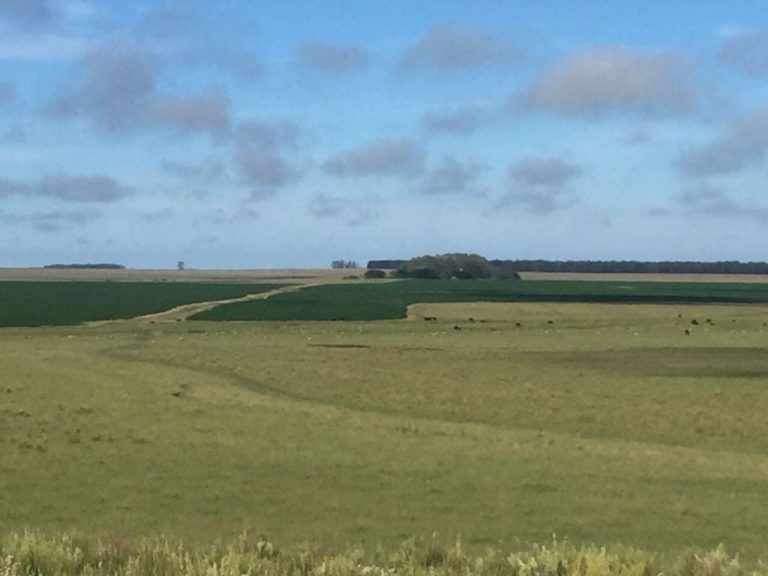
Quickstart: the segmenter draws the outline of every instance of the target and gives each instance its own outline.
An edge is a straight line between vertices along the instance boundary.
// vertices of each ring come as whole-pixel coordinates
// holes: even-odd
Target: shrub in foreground
[[[0,576],[40,575],[213,576],[268,575],[273,576],[470,576],[660,576],[768,576],[768,565],[756,561],[750,568],[736,556],[729,556],[722,547],[709,551],[688,550],[669,556],[661,556],[631,547],[574,546],[556,541],[547,546],[531,545],[512,551],[488,548],[479,553],[468,553],[460,542],[447,546],[436,540],[424,542],[411,539],[389,551],[379,549],[372,554],[356,547],[341,553],[328,553],[309,546],[281,552],[264,537],[252,538],[244,534],[232,542],[196,547],[164,539],[113,542],[72,535],[46,536],[33,532],[7,536],[0,546]]]

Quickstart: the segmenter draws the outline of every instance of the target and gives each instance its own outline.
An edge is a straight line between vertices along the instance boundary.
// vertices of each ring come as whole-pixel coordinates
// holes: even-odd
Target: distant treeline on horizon
[[[723,261],[715,262],[677,261],[610,261],[570,260],[566,261],[548,260],[491,260],[491,264],[499,266],[514,272],[590,273],[634,273],[657,274],[750,274],[755,275],[768,274],[768,262],[758,262]],[[408,261],[404,260],[370,260],[367,265],[367,269],[397,269]]]
[[[43,269],[125,269],[125,266],[117,264],[111,263],[75,263],[71,264],[57,264],[45,265]]]

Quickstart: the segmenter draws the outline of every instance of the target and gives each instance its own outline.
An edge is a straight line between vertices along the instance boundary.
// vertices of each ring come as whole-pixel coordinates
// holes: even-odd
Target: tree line
[[[761,275],[768,274],[768,263],[764,262],[719,261],[715,262],[689,261],[651,261],[579,260],[503,260],[497,259],[489,261],[490,265],[501,268],[510,273],[519,272],[590,273],[634,273],[657,274],[732,274]],[[370,260],[367,265],[367,269],[397,270],[414,260]]]
[[[121,269],[125,269],[125,266],[119,264],[109,263],[74,263],[72,264],[53,264],[44,266],[45,269]]]
[[[687,261],[632,261],[570,260],[564,261],[552,260],[494,260],[493,263],[507,269],[522,272],[598,273],[634,273],[657,274],[768,274],[768,263],[764,262],[719,261],[715,262]]]

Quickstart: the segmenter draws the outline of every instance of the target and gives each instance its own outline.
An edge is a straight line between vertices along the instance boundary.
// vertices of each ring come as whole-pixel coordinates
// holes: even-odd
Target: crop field
[[[393,547],[409,536],[428,539],[435,532],[448,542],[460,535],[468,549],[513,548],[524,542],[551,542],[553,534],[574,544],[619,542],[655,551],[677,551],[690,545],[712,548],[723,542],[730,551],[765,557],[768,528],[768,306],[759,304],[694,304],[677,302],[654,284],[639,294],[669,302],[665,305],[555,302],[428,302],[460,296],[489,299],[491,284],[453,283],[449,295],[437,281],[431,298],[424,287],[420,304],[398,292],[406,282],[312,288],[271,297],[268,304],[322,295],[349,305],[346,318],[369,314],[373,306],[352,298],[362,289],[379,290],[386,315],[399,314],[411,303],[409,319],[374,321],[156,322],[133,320],[96,325],[0,329],[0,535],[34,528],[49,534],[76,529],[111,541],[163,535],[196,543],[235,538],[243,529],[264,533],[279,544],[309,542],[339,550],[354,545]],[[766,296],[756,287],[723,285],[684,294],[748,300]],[[549,283],[553,300],[579,286]],[[604,290],[610,297],[639,289],[612,284]]]
[[[415,303],[432,302],[619,302],[671,303],[676,302],[768,303],[768,284],[752,283],[646,282],[491,280],[458,281],[454,280],[407,280],[373,283],[330,284],[312,287],[272,298],[222,306],[192,317],[193,320],[375,320],[404,318],[408,306]]]
[[[73,325],[88,321],[132,318],[141,315],[163,311],[181,305],[197,302],[241,297],[250,294],[269,291],[280,286],[272,284],[216,284],[194,283],[99,282],[0,282],[0,327]]]
[[[750,274],[710,274],[702,273],[692,274],[670,273],[592,273],[538,272],[520,272],[521,277],[526,280],[577,281],[632,281],[669,282],[699,282],[712,283],[716,282],[729,283],[743,282],[748,283],[768,283],[768,275]]]
[[[355,269],[247,269],[227,270],[205,269],[105,269],[83,268],[0,268],[0,281],[81,282],[144,282],[221,283],[236,284],[269,282],[290,283],[301,283],[323,281],[339,281],[348,276],[362,276],[365,270]]]

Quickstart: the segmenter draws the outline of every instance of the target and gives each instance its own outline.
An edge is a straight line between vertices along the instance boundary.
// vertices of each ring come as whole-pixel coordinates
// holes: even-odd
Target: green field
[[[289,294],[283,294],[267,300],[226,305],[194,316],[194,320],[373,320],[405,318],[408,305],[423,302],[579,302],[672,303],[676,302],[723,303],[753,303],[768,302],[768,283],[624,282],[485,280],[460,281],[454,280],[408,280],[397,282],[334,284],[313,287]]]
[[[275,289],[278,285],[262,284],[233,284],[118,282],[12,282],[0,282],[0,327],[73,325],[88,321],[123,319],[158,312],[189,303],[234,298]]]
[[[434,531],[448,540],[460,535],[468,548],[513,547],[521,541],[550,542],[553,532],[575,544],[623,542],[658,552],[725,543],[730,550],[765,556],[768,531],[768,327],[768,306],[761,305],[530,303],[417,304],[412,317],[437,316],[440,321],[404,320],[340,322],[134,322],[58,328],[7,328],[0,331],[3,370],[0,396],[0,534],[32,528],[50,532],[73,529],[116,540],[163,534],[196,543],[234,537],[246,527],[286,544],[309,542],[338,549],[356,544],[392,547],[410,535],[429,539]],[[357,294],[367,286],[335,287]],[[386,291],[401,289],[395,284],[369,287]],[[741,284],[746,299],[758,292]],[[299,294],[327,293],[314,287]]]

